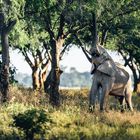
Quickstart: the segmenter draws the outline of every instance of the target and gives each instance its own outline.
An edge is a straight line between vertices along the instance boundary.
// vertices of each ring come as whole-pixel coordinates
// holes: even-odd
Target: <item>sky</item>
[[[65,70],[65,72],[69,72],[69,70],[71,67],[75,67],[77,71],[81,72],[85,72],[86,71],[90,72],[91,66],[90,62],[88,61],[86,57],[83,53],[81,49],[76,47],[76,46],[72,47],[71,47],[70,51],[64,55],[62,61],[61,59],[60,65],[65,66],[63,67],[68,67]],[[31,74],[31,70],[29,66],[22,55],[17,50],[15,51],[11,50],[10,52],[10,56],[11,62],[17,69],[17,71],[18,69],[17,74],[18,72]],[[115,62],[118,62],[123,63],[122,58],[117,54],[119,53],[114,52],[110,52],[109,50],[109,54],[111,55]]]

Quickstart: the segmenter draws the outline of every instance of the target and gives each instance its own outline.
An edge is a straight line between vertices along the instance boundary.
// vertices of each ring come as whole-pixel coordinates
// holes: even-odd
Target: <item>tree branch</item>
[[[79,26],[74,29],[74,26],[70,27],[72,28],[70,29],[64,34],[64,38],[65,38],[69,35],[72,34],[76,34],[81,30],[89,26],[89,24],[87,23],[83,24],[81,25],[83,26]]]
[[[129,58],[127,58],[125,54],[124,54],[120,48],[119,47],[118,51],[122,56],[125,61],[125,62],[124,66],[128,66],[127,65],[132,69],[134,69],[134,66],[132,60],[133,62],[132,57],[129,53]],[[131,63],[132,64],[129,63],[130,61]]]
[[[85,50],[83,46],[82,48],[83,44],[81,40],[80,40],[76,34],[73,36],[75,36],[79,44],[82,49],[82,50],[84,53],[89,62],[91,63],[92,61],[91,57],[89,56],[90,54],[86,49]]]
[[[52,60],[51,55],[49,51],[47,50],[49,50],[47,44],[44,44],[44,46],[46,50],[46,54],[48,55],[48,58],[51,62]]]
[[[60,55],[60,60],[61,60],[66,50],[69,45],[65,45],[65,46],[61,52]]]
[[[8,24],[5,29],[6,33],[8,33],[12,30],[16,23],[16,20],[11,21],[11,19],[8,23]]]
[[[49,60],[51,59],[47,59],[46,63],[44,64],[42,64],[42,72],[45,72],[48,68],[51,61]]]
[[[32,70],[34,66],[34,65],[30,59],[26,51],[25,50],[23,51],[24,50],[21,51],[23,55],[24,56],[26,61],[29,65],[31,68]]]
[[[4,14],[0,9],[0,33],[1,33],[4,25],[4,21],[5,19]]]
[[[37,56],[39,57],[39,61],[42,62],[43,62],[43,60],[42,56],[43,50],[41,52],[38,48],[36,51],[37,51]]]
[[[51,23],[51,19],[49,11],[48,11],[46,15],[45,17],[44,15],[44,20],[46,24],[46,28],[48,33],[49,33],[51,39],[55,39],[55,36],[53,30],[52,32]]]
[[[64,35],[63,29],[65,24],[65,19],[63,13],[61,13],[60,18],[60,22],[59,29],[57,37],[57,40]]]
[[[101,43],[99,44],[104,45],[105,41],[106,41],[108,29],[103,29],[102,33],[101,42]]]
[[[116,17],[120,17],[134,12],[140,9],[136,8],[134,9],[129,9],[125,11],[118,13],[106,21],[108,23],[109,21],[109,23],[113,21]],[[103,24],[102,21],[103,20],[98,20],[97,23],[99,23]]]

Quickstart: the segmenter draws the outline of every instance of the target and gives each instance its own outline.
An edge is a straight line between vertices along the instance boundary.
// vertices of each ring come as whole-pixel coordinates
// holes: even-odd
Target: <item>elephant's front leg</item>
[[[105,110],[108,111],[108,106],[109,94],[114,84],[114,80],[116,79],[112,78],[108,77],[110,76],[104,76],[102,79],[102,94],[100,104],[100,109],[101,111]]]
[[[94,111],[95,107],[96,97],[98,90],[97,82],[96,79],[93,79],[92,87],[91,88],[89,94],[89,109],[91,112]]]
[[[103,92],[101,97],[100,106],[100,111],[104,111],[104,110],[108,111],[108,105],[109,91],[104,89],[102,90]]]

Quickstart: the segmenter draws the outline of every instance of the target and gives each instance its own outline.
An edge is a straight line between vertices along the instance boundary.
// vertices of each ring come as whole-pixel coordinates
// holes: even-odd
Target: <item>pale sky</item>
[[[62,61],[61,59],[60,65],[66,66],[67,67],[66,72],[68,72],[70,67],[74,67],[80,72],[82,72],[89,71],[90,73],[91,65],[84,54],[83,53],[81,49],[74,46],[75,47],[72,47],[68,53],[64,55]],[[14,50],[10,51],[10,58],[13,65],[18,69],[17,73],[19,72],[31,74],[31,70],[29,66],[26,61],[25,61],[23,56],[19,53],[17,52],[19,51],[12,51]],[[121,57],[116,53],[114,52],[110,52],[109,50],[110,55],[113,57],[114,61],[122,63],[123,62]]]

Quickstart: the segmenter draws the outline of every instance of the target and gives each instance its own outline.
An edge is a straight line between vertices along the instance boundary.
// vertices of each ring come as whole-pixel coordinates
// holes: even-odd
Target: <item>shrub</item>
[[[45,131],[48,130],[50,125],[49,125],[51,121],[51,120],[49,116],[48,117],[46,111],[42,110],[34,109],[30,110],[28,110],[23,113],[24,114],[19,114],[15,116],[14,117],[14,122],[15,126],[23,130],[26,136],[26,140],[27,139],[31,140],[34,139],[34,135],[35,133],[38,134],[43,134],[41,135],[45,134]]]

